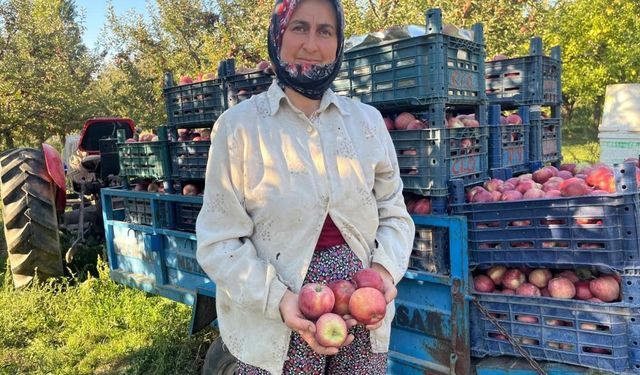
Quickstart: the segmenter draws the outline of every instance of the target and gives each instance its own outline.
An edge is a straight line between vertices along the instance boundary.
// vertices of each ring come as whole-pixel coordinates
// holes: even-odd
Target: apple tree
[[[551,18],[545,33],[545,40],[552,44],[561,44],[563,51],[563,87],[564,105],[569,121],[576,107],[586,107],[593,117],[587,125],[595,136],[601,116],[606,85],[618,83],[637,83],[640,77],[640,2],[623,0],[573,0],[558,2],[556,14]]]
[[[66,133],[81,126],[85,113],[84,100],[91,75],[95,67],[89,52],[81,41],[81,16],[77,13],[73,0],[0,0],[0,150],[23,145],[36,145],[50,137],[56,135],[63,138]]]

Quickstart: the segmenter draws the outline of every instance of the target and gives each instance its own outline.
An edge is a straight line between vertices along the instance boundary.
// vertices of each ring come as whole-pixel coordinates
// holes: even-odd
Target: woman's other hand
[[[289,328],[299,333],[300,335],[315,352],[322,355],[334,355],[338,353],[339,348],[333,347],[326,347],[319,344],[315,338],[316,328],[314,322],[305,318],[299,308],[298,301],[298,295],[287,289],[280,303],[280,312],[285,325]],[[347,346],[353,341],[354,337],[352,334],[349,334],[342,346]],[[354,322],[347,322],[348,329]]]
[[[371,264],[371,268],[377,271],[381,275],[383,282],[383,293],[387,304],[392,303],[397,295],[397,290],[394,283],[393,278],[389,272],[382,265],[375,263]],[[369,330],[374,330],[378,328],[383,324],[383,320],[381,320],[377,323],[364,326]]]

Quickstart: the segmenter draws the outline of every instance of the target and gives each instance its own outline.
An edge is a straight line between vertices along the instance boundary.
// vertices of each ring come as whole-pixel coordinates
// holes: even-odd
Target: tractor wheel
[[[29,285],[36,274],[40,280],[63,275],[62,255],[60,247],[57,215],[55,204],[56,186],[49,177],[42,151],[31,148],[20,148],[4,153],[0,159],[0,194],[4,207],[2,211],[9,261],[15,287],[22,288]]]
[[[205,357],[202,371],[202,375],[234,375],[237,365],[237,360],[228,350],[219,336],[210,346]]]

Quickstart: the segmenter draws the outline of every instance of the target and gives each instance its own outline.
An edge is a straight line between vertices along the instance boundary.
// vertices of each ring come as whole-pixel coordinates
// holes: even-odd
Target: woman
[[[221,336],[231,353],[238,358],[238,374],[384,374],[396,288],[407,267],[415,230],[404,204],[395,150],[380,113],[372,107],[335,95],[329,88],[341,65],[343,38],[343,13],[339,0],[277,0],[269,30],[269,53],[277,78],[267,92],[255,96],[226,111],[216,123],[208,162],[203,207],[197,219],[198,262],[216,284],[216,305]],[[303,284],[353,278],[353,274],[365,266],[379,271],[384,281],[387,312],[385,319],[378,324],[364,327],[345,315],[350,334],[341,348],[322,347],[314,338],[315,324],[304,318],[298,307],[298,293]]]

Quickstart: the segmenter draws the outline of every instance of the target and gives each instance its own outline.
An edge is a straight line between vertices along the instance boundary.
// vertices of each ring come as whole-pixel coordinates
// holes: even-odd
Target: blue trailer
[[[398,295],[396,299],[396,315],[392,326],[388,374],[488,374],[531,375],[538,373],[526,361],[506,357],[472,360],[470,352],[470,306],[473,300],[470,290],[469,262],[467,248],[467,222],[465,216],[412,216],[416,225],[443,228],[448,231],[448,252],[443,252],[448,258],[449,274],[408,270],[398,286]],[[215,286],[196,262],[196,233],[172,229],[180,220],[175,218],[175,212],[181,212],[185,205],[202,205],[202,197],[132,191],[114,188],[102,189],[103,215],[105,227],[107,252],[111,278],[116,282],[192,306],[191,334],[216,323]],[[208,366],[209,373],[232,373],[233,358],[225,354],[223,344],[213,345],[210,360],[217,361],[215,370]],[[588,374],[588,369],[554,363],[542,364],[543,374]],[[147,225],[134,223],[128,215],[134,210],[144,210],[150,220]]]

